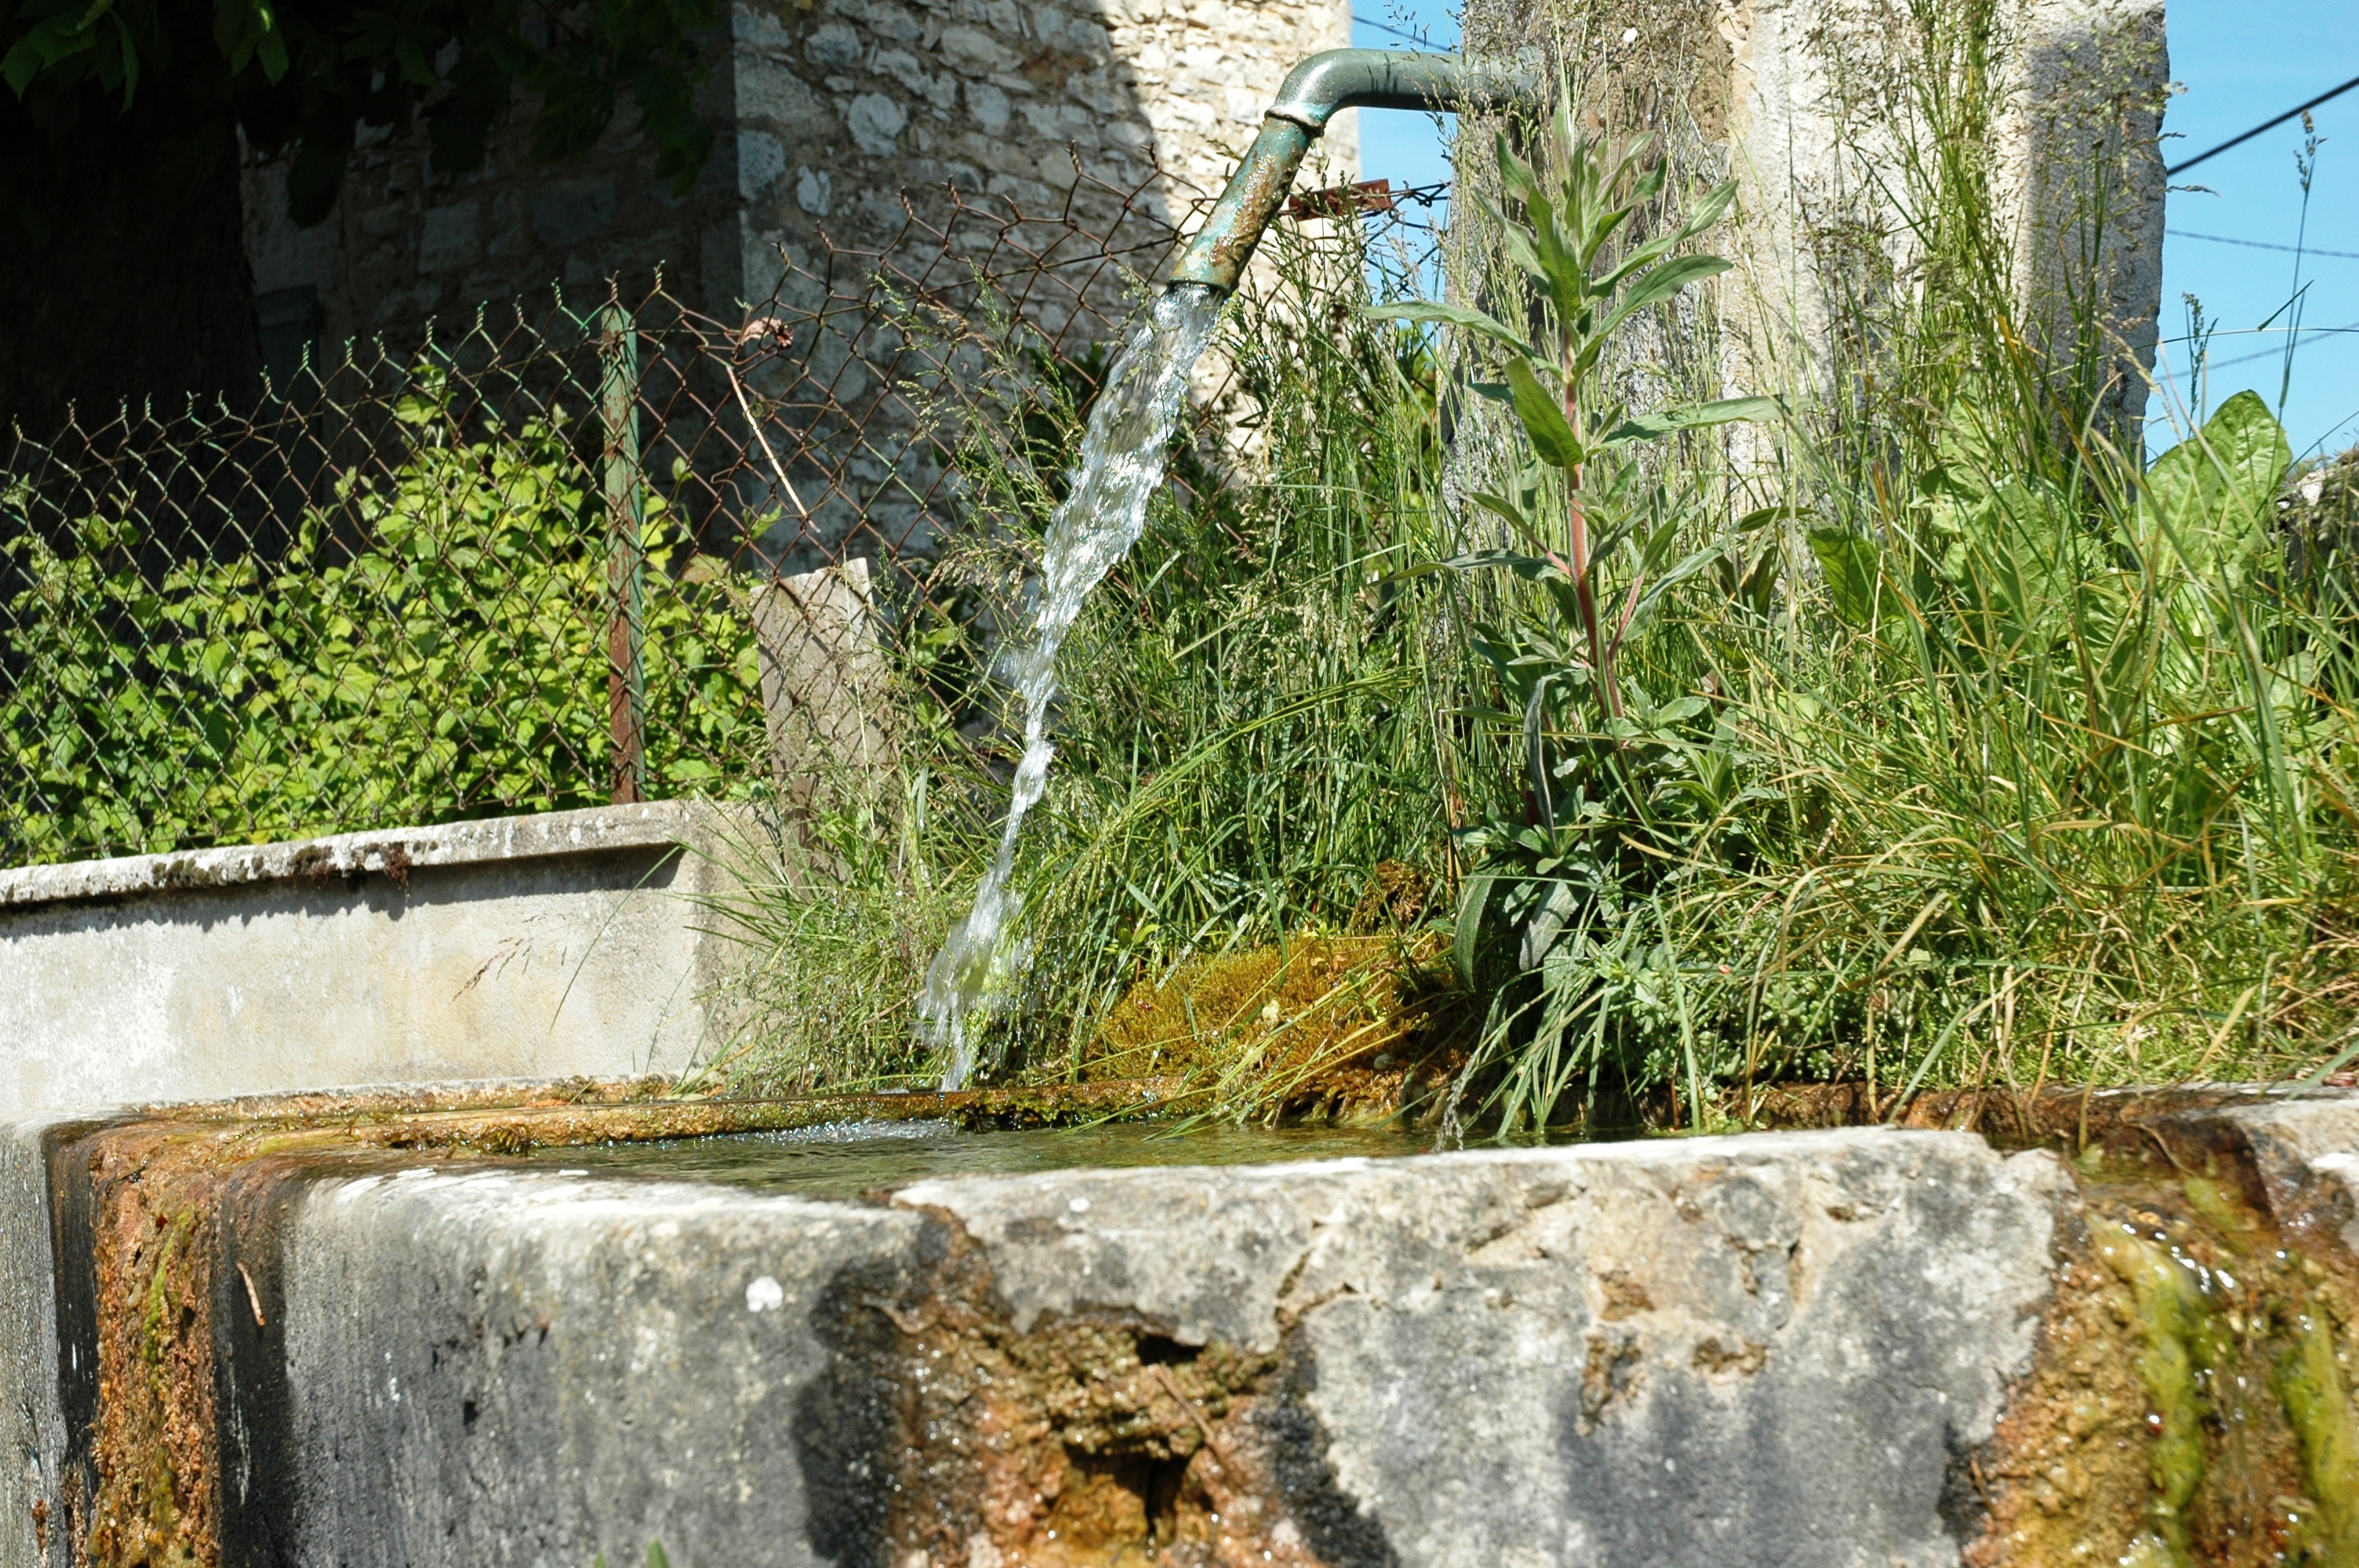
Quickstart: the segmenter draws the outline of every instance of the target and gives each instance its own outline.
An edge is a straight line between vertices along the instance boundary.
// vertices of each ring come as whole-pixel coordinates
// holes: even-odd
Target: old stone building
[[[434,168],[423,132],[365,135],[331,220],[300,231],[284,217],[284,168],[258,160],[246,170],[246,230],[269,359],[282,366],[309,341],[332,347],[356,336],[413,341],[433,319],[447,331],[479,305],[542,294],[553,283],[580,303],[616,276],[636,290],[658,272],[681,302],[723,320],[770,296],[788,265],[807,263],[818,243],[868,250],[887,244],[908,218],[903,200],[939,203],[945,186],[1049,212],[1078,200],[1082,222],[1104,230],[1123,216],[1114,193],[1140,189],[1150,218],[1180,219],[1187,201],[1217,189],[1292,62],[1349,40],[1344,0],[734,0],[714,49],[702,107],[720,133],[712,157],[686,192],[658,178],[627,105],[605,140],[587,157],[558,166],[530,160],[528,114],[512,114],[481,170],[454,174]],[[1328,136],[1329,167],[1346,174],[1356,167],[1354,127],[1344,124]]]

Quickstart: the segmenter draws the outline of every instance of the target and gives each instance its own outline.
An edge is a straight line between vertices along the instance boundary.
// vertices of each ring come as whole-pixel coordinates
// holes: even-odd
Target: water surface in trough
[[[1357,1156],[1395,1157],[1422,1153],[1433,1147],[1431,1135],[1388,1130],[1337,1128],[1250,1129],[1198,1127],[1180,1133],[1168,1124],[1128,1121],[1094,1127],[972,1132],[946,1120],[836,1122],[799,1130],[665,1141],[544,1147],[518,1158],[538,1168],[721,1183],[767,1191],[842,1198],[936,1176],[1019,1173],[1083,1168],[1265,1163]]]

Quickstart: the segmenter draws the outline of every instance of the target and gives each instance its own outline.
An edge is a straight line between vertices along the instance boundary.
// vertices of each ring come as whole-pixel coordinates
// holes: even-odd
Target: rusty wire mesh
[[[508,306],[405,350],[373,342],[272,395],[258,411],[131,409],[41,438],[17,428],[0,440],[0,864],[21,864],[675,796],[795,795],[824,767],[874,760],[893,743],[875,723],[885,686],[916,676],[935,685],[940,712],[979,712],[994,600],[944,565],[951,534],[989,528],[1010,455],[1058,470],[1073,419],[1179,232],[1147,190],[1086,189],[1049,215],[952,194],[873,252],[821,247],[740,321],[714,320],[657,287],[641,298]]]

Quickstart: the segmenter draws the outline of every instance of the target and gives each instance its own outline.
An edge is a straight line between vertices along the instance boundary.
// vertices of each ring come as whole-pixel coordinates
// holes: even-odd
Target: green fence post
[[[637,332],[632,314],[616,299],[603,310],[601,343],[601,406],[604,433],[603,486],[608,520],[608,570],[611,615],[608,633],[610,730],[614,773],[612,801],[620,805],[646,799],[644,638],[644,510],[636,413],[639,381]]]

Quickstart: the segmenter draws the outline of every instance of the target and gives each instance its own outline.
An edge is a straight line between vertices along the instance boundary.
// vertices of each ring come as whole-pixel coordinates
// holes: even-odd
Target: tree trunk
[[[93,91],[82,92],[71,128],[38,125],[11,93],[0,93],[0,437],[12,422],[38,441],[56,436],[71,415],[88,429],[114,417],[120,403],[152,403],[158,415],[178,414],[191,395],[250,403],[259,393],[261,360],[251,273],[245,253],[236,135],[225,105],[195,102],[158,81],[142,92],[131,112]]]

